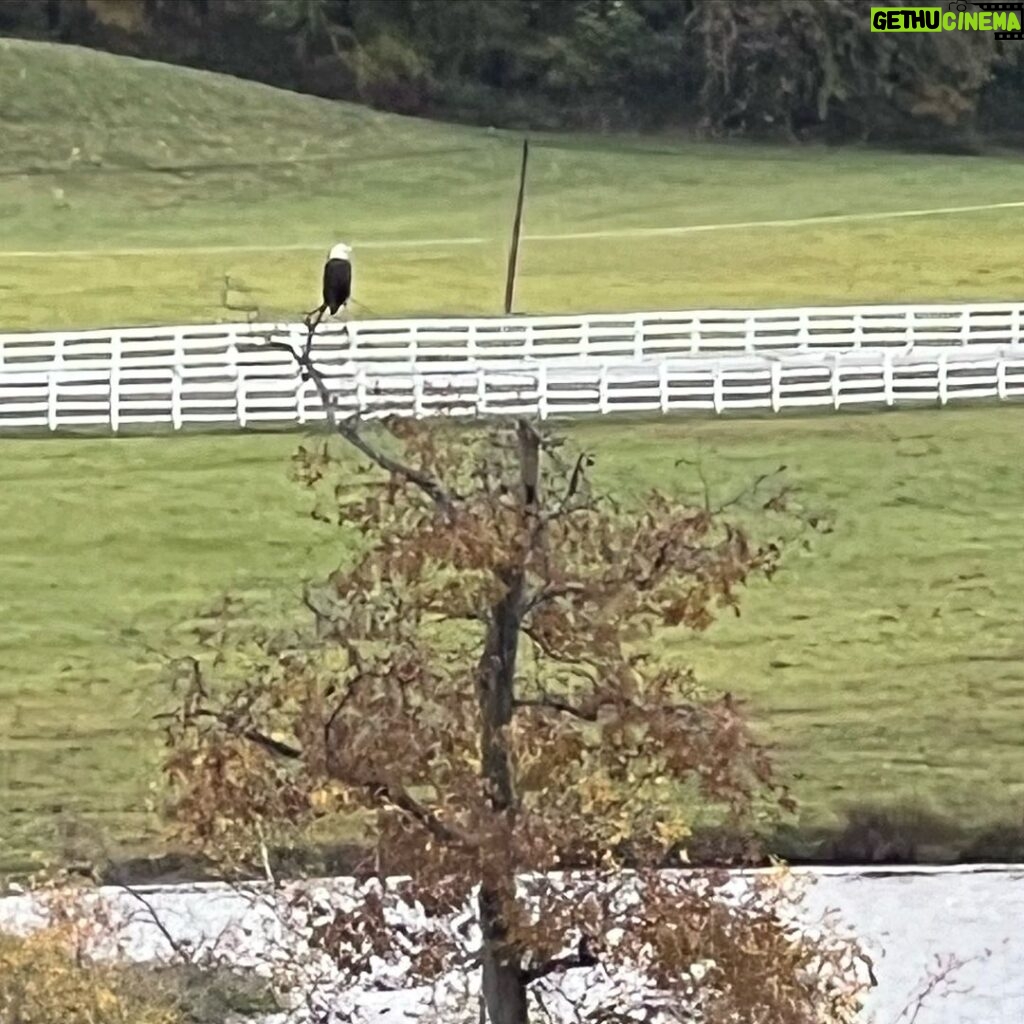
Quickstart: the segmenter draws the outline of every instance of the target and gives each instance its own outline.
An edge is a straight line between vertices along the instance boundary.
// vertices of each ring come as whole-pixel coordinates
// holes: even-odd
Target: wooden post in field
[[[524,139],[523,143],[520,179],[507,272],[504,313],[507,315],[511,314],[512,309],[523,208],[528,154],[528,140]]]

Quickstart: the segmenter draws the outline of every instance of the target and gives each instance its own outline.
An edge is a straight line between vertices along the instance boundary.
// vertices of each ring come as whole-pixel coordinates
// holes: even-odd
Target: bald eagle
[[[346,243],[338,243],[331,248],[324,267],[323,280],[323,305],[333,315],[348,302],[351,294],[352,278],[351,249]]]

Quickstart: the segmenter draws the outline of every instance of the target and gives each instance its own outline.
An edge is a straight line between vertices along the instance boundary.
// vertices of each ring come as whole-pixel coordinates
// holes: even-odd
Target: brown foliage
[[[391,420],[377,437],[337,414],[312,358],[313,322],[307,345],[294,355],[321,392],[333,432],[364,456],[358,465],[331,440],[298,449],[295,475],[325,498],[332,518],[361,537],[357,554],[304,596],[312,621],[309,630],[220,632],[215,662],[189,661],[183,704],[169,728],[168,774],[175,794],[174,813],[183,838],[222,853],[321,818],[342,815],[357,822],[390,870],[408,877],[386,897],[450,916],[478,894],[479,949],[421,932],[410,980],[481,965],[491,1020],[523,1021],[535,987],[570,970],[601,964],[638,971],[657,993],[650,1005],[681,1021],[699,1003],[705,1020],[838,1021],[851,1019],[846,950],[796,936],[763,886],[730,902],[723,877],[663,871],[685,861],[684,844],[698,807],[738,826],[766,794],[788,807],[786,792],[774,783],[767,750],[753,737],[735,697],[704,693],[686,668],[660,660],[653,640],[664,627],[705,630],[723,609],[738,613],[738,592],[751,578],[775,572],[779,544],[757,541],[722,511],[652,493],[640,508],[624,508],[595,492],[585,452],[567,460],[558,441],[523,421],[470,429]],[[385,896],[368,896],[358,913],[337,914],[315,929],[314,940],[350,972],[367,969],[371,952],[386,959],[398,940]],[[571,865],[590,868],[567,883],[550,873]],[[777,493],[757,506],[781,514],[784,497]],[[698,985],[690,967],[709,963]]]

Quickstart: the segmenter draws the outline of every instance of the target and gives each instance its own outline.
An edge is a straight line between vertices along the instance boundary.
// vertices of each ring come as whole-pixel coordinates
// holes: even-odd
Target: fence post
[[[185,359],[184,344],[181,331],[174,331],[174,348],[173,365],[179,372],[183,372],[185,365]]]
[[[782,370],[781,363],[773,360],[770,366],[770,398],[772,411],[778,413],[780,408],[781,400],[781,376]]]
[[[891,406],[894,404],[894,379],[892,355],[889,350],[885,350],[883,354],[883,392],[886,405]]]
[[[541,420],[545,420],[548,416],[547,389],[547,373],[545,364],[541,363],[537,365],[536,376],[536,382],[538,397],[538,412]]]
[[[833,407],[836,411],[841,407],[841,372],[839,354],[834,354],[832,362],[832,371],[830,380]]]
[[[608,368],[606,363],[602,363],[599,368],[598,383],[598,408],[601,415],[607,414],[609,410]]]
[[[56,431],[58,427],[58,407],[57,374],[55,371],[50,371],[47,375],[47,412],[48,426],[51,431]]]
[[[182,393],[183,379],[182,374],[178,368],[172,368],[171,373],[171,411],[172,425],[174,430],[180,430],[183,422]]]
[[[245,427],[245,395],[244,382],[239,362],[237,335],[232,331],[228,348],[228,364],[229,372],[233,378],[236,419],[241,427]]]
[[[1001,400],[1005,400],[1007,396],[1006,361],[1004,356],[997,357],[996,369],[997,397]]]
[[[639,362],[643,361],[644,357],[644,322],[642,316],[636,316],[634,323],[634,358]]]
[[[119,430],[120,410],[120,397],[121,337],[119,333],[115,332],[111,336],[111,362],[109,372],[109,405],[108,409],[110,428],[115,433]]]
[[[939,403],[943,406],[947,404],[948,396],[948,377],[947,352],[940,352],[937,359],[938,383],[938,391]]]
[[[478,415],[484,415],[486,404],[486,379],[484,369],[478,366],[475,371],[476,377],[476,411]]]
[[[668,363],[663,359],[659,364],[659,401],[662,414],[667,414],[669,411],[669,384]]]
[[[356,372],[355,378],[356,386],[356,393],[357,411],[360,415],[365,412],[367,407],[367,402],[366,373],[364,367],[359,367]]]
[[[424,380],[422,375],[413,367],[413,408],[414,418],[418,419],[422,419],[424,414],[424,406],[423,402],[424,392]]]
[[[716,414],[721,414],[724,410],[724,394],[722,374],[721,366],[716,364],[713,368],[712,373],[713,401],[714,410]]]
[[[247,422],[246,399],[246,381],[244,373],[241,367],[236,367],[236,386],[235,390],[236,398],[236,416],[239,426],[244,428]]]
[[[306,399],[307,389],[307,383],[300,369],[296,364],[294,368],[295,388],[295,405],[296,421],[303,426],[307,421],[307,403]],[[288,329],[289,344],[296,351],[301,351],[304,345],[304,338],[299,330],[293,326]]]

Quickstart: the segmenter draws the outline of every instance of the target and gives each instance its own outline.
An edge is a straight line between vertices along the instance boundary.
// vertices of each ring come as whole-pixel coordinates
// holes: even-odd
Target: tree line
[[[865,0],[444,0],[72,0],[26,0],[0,8],[0,32],[48,38],[217,70],[323,96],[363,102],[383,110],[513,128],[682,129],[710,137],[733,136],[898,144],[970,150],[988,140],[1013,141],[1024,126],[1024,46],[981,32],[902,34],[872,33]]]

